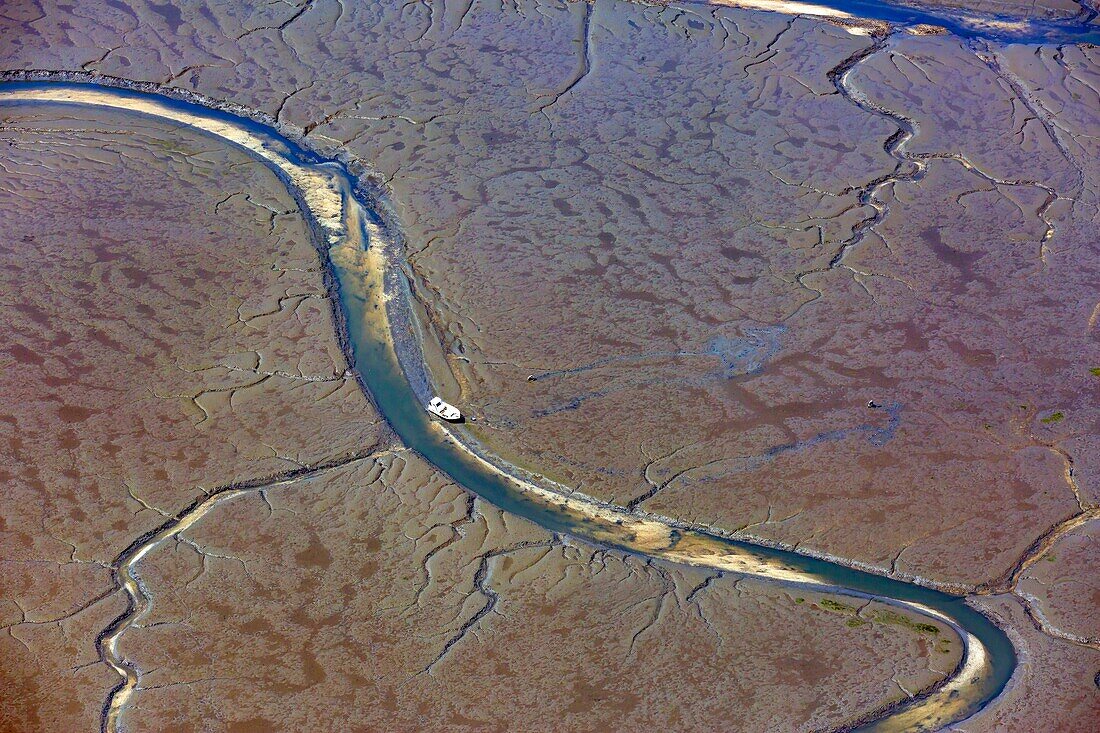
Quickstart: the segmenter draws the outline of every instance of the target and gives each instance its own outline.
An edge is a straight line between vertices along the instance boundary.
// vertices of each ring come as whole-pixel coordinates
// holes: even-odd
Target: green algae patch
[[[850,628],[858,628],[871,622],[857,615],[859,610],[856,607],[826,598],[817,602],[816,606],[822,610],[826,611],[851,616],[845,621],[845,625]]]
[[[831,599],[822,599],[818,605],[822,608],[829,611],[841,613],[855,613],[857,609],[855,607],[835,601]]]
[[[939,627],[933,624],[929,623],[916,622],[903,614],[888,610],[882,610],[875,613],[874,620],[880,623],[898,625],[918,633],[936,635],[940,633]]]
[[[1090,373],[1094,376],[1096,376],[1100,377],[1100,367],[1094,367],[1089,369]]]
[[[1056,423],[1060,421],[1065,417],[1064,413],[1060,411],[1056,411],[1048,416],[1040,419],[1040,421],[1045,424],[1052,424]]]

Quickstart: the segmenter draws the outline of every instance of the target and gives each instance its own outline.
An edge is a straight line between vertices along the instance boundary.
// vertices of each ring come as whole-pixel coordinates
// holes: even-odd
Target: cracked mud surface
[[[3,9],[5,67],[73,69],[169,84],[270,113],[319,148],[368,160],[393,192],[432,340],[444,345],[433,355],[443,393],[479,419],[472,427],[489,448],[515,463],[606,500],[959,588],[998,592],[1014,588],[1058,630],[1081,635],[1081,592],[1050,576],[1036,543],[1074,518],[1096,511],[1097,463],[1096,89],[1100,88],[1095,48],[1002,47],[896,34],[886,42],[811,20],[695,5],[662,10],[598,1],[595,5],[524,3],[508,10],[477,3],[395,7],[316,2],[241,11],[224,5]],[[239,436],[171,481],[108,500],[100,488],[88,496],[111,519],[126,518],[119,542],[158,525],[156,510],[187,504],[195,485],[217,485],[322,457],[294,436],[268,450],[246,424],[222,428],[239,394],[296,388],[301,370],[299,343],[259,364],[249,344],[192,382],[173,374],[168,393],[192,424],[218,413],[218,430]],[[206,211],[253,212],[256,231],[275,226],[263,194],[225,190]],[[268,295],[241,317],[261,322],[320,305],[300,290]],[[52,555],[71,557],[66,541],[109,563],[122,547],[80,522]],[[103,567],[67,567],[74,608],[96,596],[85,580]],[[1064,708],[1066,726],[1096,710],[1095,691]],[[1089,656],[1060,653],[1084,678]],[[101,667],[65,673],[110,680]],[[137,415],[147,412],[130,396],[118,399]],[[1027,614],[1005,614],[1032,633]]]

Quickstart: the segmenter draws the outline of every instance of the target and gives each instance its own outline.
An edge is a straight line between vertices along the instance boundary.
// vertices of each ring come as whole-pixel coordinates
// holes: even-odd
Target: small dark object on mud
[[[871,409],[876,409],[880,407],[879,403],[878,403],[873,400],[869,400],[867,403],[867,407]]]

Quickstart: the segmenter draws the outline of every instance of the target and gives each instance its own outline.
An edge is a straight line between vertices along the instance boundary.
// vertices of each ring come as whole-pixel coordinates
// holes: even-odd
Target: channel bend
[[[483,451],[463,435],[429,419],[408,373],[423,373],[418,346],[399,334],[394,323],[409,323],[408,286],[403,277],[401,243],[380,212],[378,194],[336,162],[323,160],[259,123],[189,101],[105,85],[53,82],[11,82],[0,85],[0,104],[54,104],[92,106],[159,118],[199,130],[247,151],[274,171],[293,193],[310,223],[323,262],[332,269],[339,293],[338,336],[367,395],[406,444],[464,488],[504,510],[533,521],[549,531],[665,561],[755,577],[816,591],[876,600],[950,626],[964,643],[963,656],[954,674],[925,694],[873,715],[858,729],[881,731],[937,730],[972,715],[1000,693],[1016,666],[1016,655],[1004,631],[957,596],[796,553],[729,539],[640,512],[608,504],[561,487],[539,485]],[[148,611],[150,600],[141,590],[135,566],[163,538],[157,534],[138,546],[115,569],[117,584],[130,595],[130,609],[100,639],[100,655],[123,678],[108,704],[108,730],[113,731],[136,685],[136,668],[119,652],[118,637]],[[187,523],[198,521],[214,504],[204,501]]]

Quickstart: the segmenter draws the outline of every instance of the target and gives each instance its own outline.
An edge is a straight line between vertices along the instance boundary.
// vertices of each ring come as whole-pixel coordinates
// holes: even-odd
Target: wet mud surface
[[[1012,695],[1056,684],[1036,659],[1058,659],[1082,679],[1095,673],[1086,559],[1097,502],[1097,344],[1096,48],[996,46],[946,36],[866,38],[815,20],[700,5],[652,8],[602,2],[581,4],[355,6],[323,2],[259,8],[247,15],[219,5],[8,11],[1,39],[6,68],[80,70],[179,87],[269,114],[319,150],[349,154],[388,187],[405,237],[414,287],[443,395],[475,418],[470,433],[507,461],[606,501],[964,591],[1019,592],[1028,609],[1002,615],[1036,650],[1003,700],[1009,717],[1040,720]],[[50,510],[65,541],[25,557],[95,558],[101,565],[71,568],[64,602],[56,565],[17,582],[20,592],[71,610],[94,598],[123,542],[157,525],[157,512],[105,487],[126,473],[144,503],[172,512],[193,499],[194,489],[289,470],[379,439],[369,408],[348,389],[344,405],[303,418],[289,391],[314,397],[340,386],[342,369],[314,272],[286,286],[251,281],[199,297],[166,288],[174,317],[181,299],[238,309],[226,289],[254,294],[242,319],[276,323],[251,339],[175,359],[197,375],[159,367],[157,390],[177,412],[157,418],[158,397],[100,389],[68,395],[48,369],[35,387],[20,368],[12,394],[28,395],[15,438],[51,459],[66,455],[65,430],[88,442],[108,480]],[[249,183],[217,190],[228,220],[294,239],[294,219],[276,191]],[[87,356],[87,386],[144,366],[68,332]],[[90,483],[59,468],[19,492],[62,496]],[[112,288],[147,292],[150,276],[110,260],[99,267]],[[96,291],[59,288],[54,302],[20,307],[96,310]],[[1095,690],[1076,685],[1061,710],[1078,717],[1096,711]],[[141,414],[152,444],[180,446],[152,459],[125,430]],[[196,443],[175,437],[176,426],[223,436],[195,460]],[[39,526],[35,504],[17,498],[11,527]],[[187,200],[162,235],[199,230],[183,217],[200,203]],[[111,446],[141,455],[123,470],[103,459]],[[194,283],[223,282],[220,269],[200,262]],[[114,595],[95,610],[108,621],[119,612]],[[72,508],[110,518],[97,530]],[[94,664],[69,674],[110,681]],[[1048,18],[1073,9],[1056,5],[1028,10]],[[30,547],[47,540],[17,528],[18,542]],[[23,331],[34,336],[45,326],[31,314]],[[303,310],[316,330],[293,332]],[[305,237],[291,261],[309,260]],[[56,189],[38,198],[56,207]],[[149,146],[129,141],[138,159]]]
[[[248,298],[228,297],[224,314],[186,288],[177,293],[204,316],[179,325],[209,338],[159,343],[145,360],[127,363],[140,324],[172,324],[173,295],[151,288],[163,301],[134,304],[101,264],[97,311],[89,300],[72,321],[127,329],[129,347],[97,354],[96,367],[127,367],[127,378],[104,376],[101,390],[72,390],[71,395],[117,414],[133,406],[101,395],[149,390],[172,430],[125,439],[132,452],[145,439],[140,459],[173,465],[163,434],[214,462],[222,437],[203,428],[223,426],[229,436],[242,413],[261,446],[288,438],[280,418],[290,411],[317,436],[302,441],[285,469],[267,466],[271,456],[246,442],[231,442],[233,461],[189,464],[204,480],[144,475],[134,452],[92,463],[115,423],[103,423],[52,458],[70,461],[64,475],[73,482],[104,481],[99,494],[65,493],[63,483],[31,483],[48,510],[83,498],[91,507],[38,533],[30,516],[5,537],[15,549],[3,597],[19,612],[5,627],[13,648],[4,672],[17,690],[4,722],[14,729],[95,728],[102,715],[108,730],[215,729],[297,730],[309,720],[345,724],[352,704],[355,726],[413,730],[427,717],[452,730],[477,722],[540,729],[549,711],[579,726],[706,727],[715,716],[736,714],[767,730],[831,728],[898,702],[950,676],[963,650],[951,628],[876,603],[779,588],[729,575],[656,563],[549,534],[469,496],[407,450],[395,449],[362,395],[328,401],[347,379],[302,370],[308,355],[332,355],[335,329],[323,309],[312,321],[262,304],[289,285],[325,287],[308,237],[278,181],[246,158],[189,132],[131,115],[50,105],[8,106],[3,131],[11,143],[12,205],[35,200],[32,168],[60,177],[73,196],[52,198],[58,235],[95,190],[115,202],[87,224],[88,232],[117,231],[113,250],[177,289],[198,269],[209,287],[224,292],[243,277]],[[252,387],[229,383],[227,402],[200,402],[214,388],[162,397],[177,372],[236,376],[249,370],[292,384],[264,401],[234,395]],[[102,236],[87,234],[34,263],[56,283],[81,283],[103,256]],[[358,449],[340,452],[323,427],[349,421],[338,415],[307,423],[313,409],[347,410],[362,422]],[[58,367],[78,358],[62,349],[76,339],[13,341],[8,350]],[[78,706],[37,694],[48,663],[62,664],[81,659],[66,675]],[[222,352],[242,342],[199,330],[210,322],[254,346],[265,369],[241,366]],[[55,393],[25,381],[27,408],[10,416],[15,425],[48,415],[30,399]],[[211,246],[182,217],[198,213],[219,242],[240,237],[242,251]],[[229,168],[249,173],[238,192],[222,195],[210,172]],[[293,332],[295,373],[278,361],[283,327]],[[168,244],[145,248],[133,232],[161,226]],[[123,493],[116,497],[98,472],[117,472]],[[221,209],[236,196],[264,211]],[[50,560],[50,543],[65,543],[72,555]],[[219,366],[183,370],[183,359],[215,361]],[[50,242],[50,219],[38,215],[37,235]],[[102,545],[76,544],[80,532],[99,534]],[[214,268],[227,262],[243,266],[234,279]],[[55,318],[71,305],[60,299],[45,306]],[[114,502],[123,518],[103,525]],[[143,223],[151,211],[168,212],[153,225]],[[147,317],[134,324],[124,318],[132,309]],[[786,649],[782,666],[771,663],[777,648]],[[137,191],[157,191],[161,199],[141,199]],[[247,321],[273,319],[267,331]],[[471,677],[483,690],[470,698]],[[693,699],[686,709],[668,702]],[[716,683],[730,694],[713,696]]]
[[[1097,699],[1096,670],[1100,668],[1100,652],[1096,648],[1066,642],[1041,631],[1028,616],[1017,596],[997,596],[980,601],[980,607],[1014,630],[1013,642],[1021,657],[1017,673],[997,702],[972,718],[949,728],[960,733],[982,733],[1007,730],[1087,730],[1094,725],[1100,705]]]
[[[284,185],[264,167],[232,149],[193,133],[134,118],[125,121],[80,110],[37,107],[21,111],[6,107],[2,129],[4,304],[4,508],[2,521],[4,666],[12,706],[27,717],[11,720],[9,730],[96,730],[107,692],[118,679],[100,660],[95,639],[126,606],[112,579],[115,558],[133,541],[208,492],[358,453],[389,436],[354,380],[346,379],[344,358],[334,340],[330,306],[311,239]],[[75,691],[61,700],[54,692],[59,684]]]
[[[957,643],[946,633],[916,633],[876,619],[890,611],[874,603],[863,609],[821,596],[669,566],[575,544],[473,499],[408,452],[365,461],[267,494],[268,506],[255,495],[234,500],[149,560],[143,576],[156,599],[155,611],[124,639],[124,649],[149,667],[129,711],[128,730],[205,729],[196,721],[214,719],[260,730],[297,730],[307,726],[403,730],[483,727],[502,730],[705,728],[731,715],[757,730],[813,730],[842,723],[849,710],[867,710],[943,676],[957,662]],[[777,648],[785,661],[773,664]]]

